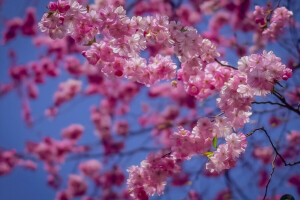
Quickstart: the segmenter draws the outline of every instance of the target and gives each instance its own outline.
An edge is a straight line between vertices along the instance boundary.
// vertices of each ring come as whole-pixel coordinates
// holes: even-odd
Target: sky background
[[[7,149],[15,149],[22,152],[25,146],[25,141],[40,141],[43,136],[49,136],[59,139],[61,129],[73,123],[79,123],[85,125],[85,132],[80,140],[79,144],[89,144],[97,142],[97,138],[94,134],[94,128],[90,118],[90,105],[99,105],[99,97],[93,97],[85,98],[79,95],[71,102],[61,107],[61,112],[53,122],[43,117],[44,110],[52,104],[53,94],[57,90],[59,83],[67,80],[69,76],[64,71],[63,74],[54,79],[47,78],[47,83],[39,86],[39,98],[30,102],[33,118],[38,119],[38,123],[31,129],[26,126],[21,117],[21,103],[20,99],[15,91],[11,92],[2,98],[0,98],[0,147]],[[43,169],[43,165],[40,163],[36,172],[25,170],[20,167],[16,167],[9,175],[0,177],[0,200],[50,200],[54,199],[55,193],[46,183],[47,174]],[[0,45],[0,83],[9,82],[8,70],[10,65],[7,53],[10,49],[16,50],[17,55],[18,64],[25,64],[34,59],[38,59],[39,50],[33,47],[31,39],[19,36],[4,46]],[[37,15],[38,21],[46,10],[45,6],[48,4],[49,0],[5,0],[0,10],[0,20],[1,18],[0,32],[2,33],[4,29],[4,20],[13,18],[17,16],[22,18],[25,14],[25,8],[29,6],[35,6],[37,10]],[[199,192],[207,192],[210,197],[214,196],[216,191],[220,189],[225,189],[225,181],[223,177],[210,179],[200,176],[194,183],[194,185],[176,189],[170,194],[160,197],[155,196],[153,199],[171,199],[178,200],[182,199],[190,188],[194,188]],[[138,165],[146,156],[148,152],[142,152],[129,159],[117,160],[115,162],[121,162],[125,168],[132,165]],[[233,169],[230,173],[242,185],[247,184],[243,181],[256,176],[258,176],[250,171],[246,172]],[[137,114],[140,113],[140,103],[148,101],[145,89],[132,103],[133,112]],[[148,136],[136,137],[128,141],[126,149],[133,149],[138,145],[148,142],[150,137]],[[186,165],[186,169],[190,171],[196,171],[204,160],[199,161],[199,157],[196,156]],[[78,161],[73,161],[63,166],[61,174],[66,177],[69,172],[74,172],[74,166]],[[276,55],[281,55],[285,60],[286,52],[274,46],[270,45],[266,49],[273,49]],[[273,185],[280,184],[280,178],[292,168],[287,168],[271,181]],[[294,119],[288,126],[288,130],[300,129],[299,123],[299,119]],[[255,139],[250,138],[248,142],[258,142],[265,143],[266,139],[263,135],[256,134]],[[138,129],[137,123],[135,117],[130,117],[129,120],[133,130]],[[235,66],[237,59],[232,53],[228,53],[229,62]],[[259,193],[262,194],[262,191],[248,189],[244,191],[248,196]],[[296,196],[296,189],[290,188],[287,190],[285,186],[281,193],[290,193]],[[249,161],[253,168],[261,167],[252,158]],[[268,120],[268,114],[261,119],[252,118],[255,120],[260,120],[263,124]],[[152,105],[162,104],[161,100],[153,100]],[[252,130],[253,124],[249,124],[246,130]],[[243,40],[252,39],[244,35]],[[272,137],[276,140],[276,135],[272,133]],[[297,174],[300,171],[293,168]],[[263,108],[257,105],[257,109]],[[270,171],[270,165],[266,168]],[[224,32],[228,31],[225,27]],[[154,144],[151,142],[146,145]],[[100,147],[97,151],[101,152]],[[278,128],[277,132],[281,132]]]

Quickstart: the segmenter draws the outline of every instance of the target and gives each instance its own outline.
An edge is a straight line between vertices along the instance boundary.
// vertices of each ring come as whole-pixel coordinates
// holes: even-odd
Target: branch
[[[238,69],[230,65],[224,64],[220,62],[220,61],[215,58],[215,61],[222,66],[231,68],[235,70],[239,70]]]
[[[274,163],[277,157],[277,154],[276,154],[272,162],[272,170],[268,180],[268,182],[266,186],[265,192],[263,200],[265,200],[265,199],[267,195],[268,188],[271,181],[271,179],[275,170],[275,166]]]
[[[298,164],[300,164],[300,161],[294,162],[295,163],[290,163],[286,162],[284,158],[282,156],[278,151],[274,144],[273,143],[269,135],[265,129],[263,128],[265,127],[259,127],[261,128],[257,128],[255,129],[251,132],[247,134],[246,133],[246,137],[250,136],[255,133],[255,132],[259,130],[263,131],[268,138],[268,139],[272,146],[276,154],[277,155],[278,155],[286,167],[287,166],[292,166]]]
[[[267,104],[278,105],[282,107],[286,107],[286,106],[280,103],[268,101],[260,102],[254,101],[256,102],[252,102],[252,104]]]
[[[290,110],[298,114],[299,116],[300,114],[299,106],[296,107],[296,108],[291,105],[288,103],[287,102],[285,98],[285,97],[275,90],[274,90],[272,94],[273,94],[283,103],[284,107],[285,107]]]

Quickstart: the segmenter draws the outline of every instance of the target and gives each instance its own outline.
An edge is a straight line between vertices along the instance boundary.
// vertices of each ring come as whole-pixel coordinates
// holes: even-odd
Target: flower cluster
[[[36,12],[35,8],[29,7],[26,11],[26,15],[24,19],[24,20],[20,18],[15,18],[11,20],[7,21],[6,25],[6,29],[4,32],[2,42],[4,44],[14,39],[17,35],[20,30],[24,36],[35,36],[37,33],[37,27],[35,26],[36,22]]]
[[[243,19],[231,19],[227,13],[219,13],[210,24],[211,33],[200,35],[195,28],[183,26],[194,22],[185,13],[188,8],[177,9],[177,14],[186,16],[184,23],[169,21],[169,3],[159,2],[168,15],[140,16],[128,17],[122,6],[125,1],[97,1],[92,7],[85,7],[75,0],[59,0],[48,5],[49,12],[44,15],[38,27],[52,38],[72,37],[76,44],[84,44],[85,49],[75,48],[75,52],[81,51],[87,61],[82,67],[78,59],[67,56],[65,68],[73,76],[87,75],[89,84],[85,91],[86,95],[101,94],[107,98],[100,102],[100,107],[91,107],[91,117],[96,129],[95,133],[101,140],[105,155],[119,153],[124,147],[124,141],[115,141],[112,135],[112,126],[115,125],[115,131],[122,136],[127,136],[129,129],[129,123],[112,119],[114,114],[123,115],[129,111],[128,104],[140,88],[132,82],[119,86],[119,76],[149,86],[161,81],[177,78],[172,84],[176,91],[172,90],[170,85],[164,84],[150,88],[149,97],[170,95],[180,106],[184,105],[195,111],[190,113],[197,117],[195,99],[202,100],[216,92],[220,92],[220,96],[217,100],[217,105],[225,115],[224,117],[216,116],[212,122],[209,118],[200,118],[191,131],[187,130],[180,126],[174,134],[169,126],[180,114],[178,108],[167,107],[162,115],[158,114],[145,115],[139,118],[141,125],[155,124],[154,135],[163,135],[167,138],[165,144],[172,152],[151,153],[139,166],[128,167],[129,177],[127,181],[130,195],[135,199],[146,199],[150,196],[163,193],[168,177],[174,177],[175,184],[184,184],[188,179],[188,175],[181,173],[181,163],[195,155],[201,154],[207,157],[206,169],[213,174],[219,174],[224,170],[234,167],[240,155],[244,152],[247,145],[246,136],[241,133],[233,133],[232,128],[236,130],[243,127],[249,120],[251,105],[256,95],[264,97],[272,91],[275,84],[292,76],[292,71],[288,68],[271,52],[246,56],[240,59],[236,70],[226,67],[227,63],[216,60],[220,55],[215,44],[208,37],[216,41],[223,39],[218,34],[222,26],[230,22],[234,24],[234,29],[243,28],[236,25]],[[37,154],[39,158],[47,163],[47,169],[53,174],[49,182],[54,186],[56,169],[51,163],[64,161],[66,154],[74,151],[74,146],[84,130],[82,126],[73,124],[62,131],[63,141],[58,142],[48,139],[32,148],[32,153]],[[262,33],[257,32],[256,46],[263,46],[262,37],[276,40],[292,13],[283,7],[272,10],[257,6],[253,15],[246,16],[250,22],[253,16],[262,29]],[[107,189],[105,185],[121,185],[124,180],[124,174],[117,168],[105,175],[99,174],[101,164],[94,159],[80,164],[81,173],[92,179],[100,186]],[[81,89],[81,81],[70,80],[60,84],[59,89],[54,96],[54,108],[55,108],[74,98]],[[68,199],[84,195],[88,188],[81,176],[71,175],[67,190],[58,194],[58,199]],[[157,0],[152,0],[147,3],[139,1],[133,12],[143,14],[148,12],[161,13],[156,7]],[[11,68],[11,75],[17,83],[29,77],[26,67]],[[234,4],[227,7],[235,6],[236,17],[245,18],[248,4],[238,6]],[[241,56],[247,51],[237,44],[237,39],[221,42],[228,46],[236,46]],[[267,163],[265,154],[270,155],[270,150],[257,149],[254,156]],[[37,90],[32,83],[28,83],[28,95],[32,98],[37,98]],[[179,71],[172,59],[173,54],[177,56],[181,65]],[[143,53],[148,47],[150,60],[145,60]],[[226,142],[218,145],[217,138],[224,138]],[[40,75],[36,66],[37,80],[44,81]],[[271,22],[269,28],[267,23],[272,13]],[[196,12],[195,22],[201,18]],[[57,111],[53,109],[48,112],[54,115]],[[183,127],[188,118],[182,120]],[[107,183],[111,176],[114,181]],[[109,88],[116,88],[112,93]],[[109,82],[105,77],[114,80]],[[255,30],[253,23],[251,29]],[[217,150],[211,150],[212,146]]]
[[[253,90],[247,85],[246,80],[246,76],[240,73],[236,73],[222,88],[220,94],[220,98],[217,99],[217,105],[226,115],[231,121],[233,127],[236,129],[243,127],[245,123],[249,122],[249,117],[251,114],[250,110],[251,108],[251,103],[254,99]]]
[[[210,171],[211,172],[215,172],[219,173],[225,169],[229,169],[234,167],[238,157],[240,156],[240,154],[245,152],[245,149],[247,145],[246,137],[243,133],[235,134],[233,133],[225,137],[226,143],[224,144],[219,145],[213,156],[212,157],[211,156],[209,161],[206,165],[206,169]]]
[[[186,160],[191,158],[191,156],[198,154],[202,154],[206,152],[210,149],[212,142],[213,137],[212,124],[209,119],[210,118],[205,118],[198,120],[197,125],[193,128],[192,132],[186,130],[181,127],[178,128],[178,132],[176,132],[170,137],[172,137],[171,142],[172,148],[171,146],[172,153],[175,157],[182,160]]]
[[[169,80],[175,78],[176,71],[177,67],[170,57],[157,54],[149,59],[149,65],[144,58],[140,57],[140,51],[146,49],[147,45],[153,49],[163,49],[171,47],[175,49],[175,53],[183,64],[183,73],[186,75],[184,81],[193,83],[195,81],[188,81],[189,77],[205,68],[206,64],[213,62],[215,58],[219,56],[215,46],[209,39],[204,39],[197,33],[196,29],[189,27],[184,27],[179,23],[169,21],[168,17],[159,15],[143,17],[127,17],[125,11],[122,6],[115,8],[111,6],[101,7],[97,10],[87,10],[75,1],[71,0],[67,1],[60,0],[56,3],[53,2],[48,6],[50,11],[44,15],[39,25],[41,30],[48,33],[53,38],[61,38],[68,34],[74,38],[76,42],[84,41],[90,48],[82,53],[84,57],[88,60],[90,64],[98,66],[105,75],[110,76],[121,76],[144,84],[148,86],[162,80]],[[96,42],[95,37],[100,32],[104,37],[100,42]],[[211,88],[213,84],[206,84]],[[200,77],[193,77],[194,80]]]
[[[248,85],[252,88],[255,95],[260,96],[264,96],[269,93],[270,93],[274,85],[275,84],[280,81],[289,79],[292,75],[292,69],[288,68],[282,63],[280,58],[275,56],[275,55],[272,51],[268,52],[265,51],[261,54],[253,54],[249,56],[242,57],[238,62],[238,69],[243,72],[248,76],[246,81]]]
[[[193,128],[192,132],[186,130],[182,127],[178,127],[178,132],[175,132],[171,137],[171,153],[165,153],[161,152],[157,153],[150,153],[147,158],[147,159],[141,162],[141,167],[135,166],[128,167],[129,177],[127,181],[129,189],[131,190],[131,196],[135,199],[148,199],[148,196],[154,195],[155,193],[162,194],[166,183],[166,179],[180,172],[180,163],[191,158],[193,156],[199,154],[206,155],[209,159],[206,165],[206,169],[210,171],[219,173],[226,169],[234,167],[238,157],[244,152],[247,145],[246,136],[241,133],[236,134],[231,132],[231,125],[229,121],[226,117],[216,117],[212,123],[209,118],[202,118],[198,120],[197,125]],[[224,136],[227,144],[220,144],[215,152],[208,152],[212,146],[213,142],[217,138],[223,138]]]
[[[172,21],[170,24],[170,28],[171,38],[175,41],[174,45],[175,53],[178,57],[181,63],[182,68],[178,72],[178,79],[183,81],[185,85],[186,90],[190,95],[195,96],[199,99],[202,99],[210,95],[212,91],[219,87],[225,82],[228,77],[230,70],[225,69],[218,73],[220,68],[216,64],[206,65],[214,62],[216,58],[220,56],[220,55],[216,49],[216,47],[209,39],[204,39],[198,34],[196,29],[189,27],[184,27],[180,24]],[[219,76],[222,72],[224,75]]]
[[[18,166],[22,166],[30,170],[36,170],[37,166],[38,165],[34,162],[30,160],[24,160],[20,158],[22,156],[17,155],[16,151],[14,150],[6,151],[2,151],[0,148],[0,176],[6,175],[10,173],[14,167]]]
[[[83,43],[87,43],[90,41],[92,41],[95,35],[98,31],[93,24],[94,23],[93,18],[93,14],[88,13],[86,8],[80,4],[75,0],[59,0],[56,2],[50,2],[48,6],[49,12],[44,14],[39,26],[42,32],[46,32],[50,37],[54,39],[59,38],[63,38],[67,34],[71,34],[74,39],[78,42]]]
[[[161,193],[162,195],[166,184],[166,179],[176,173],[180,172],[180,166],[177,162],[175,157],[167,154],[163,152],[156,153],[150,153],[145,160],[141,162],[141,167],[136,166],[132,166],[127,169],[129,173],[129,177],[127,181],[128,187],[131,193],[131,196],[135,199],[144,200],[148,200],[148,196],[152,196],[156,193],[160,195]]]
[[[201,70],[198,65],[199,63],[199,59],[195,58],[183,64],[182,69],[178,70],[177,76],[179,80],[183,80],[185,87],[186,92],[190,95],[195,97],[200,100],[204,99],[211,95],[215,92],[219,92],[223,86],[225,82],[227,82],[232,75],[234,71],[233,69],[223,67],[219,64],[215,62],[206,65],[205,69]]]
[[[74,141],[77,141],[82,135],[84,131],[84,127],[82,125],[78,124],[73,124],[67,127],[62,130],[62,138],[67,139]]]
[[[258,6],[255,6],[255,10],[253,14],[255,19],[255,22],[261,25],[262,29],[262,35],[267,38],[270,39],[274,40],[278,38],[282,33],[283,32],[283,28],[289,23],[290,19],[290,18],[293,14],[293,12],[288,10],[286,7],[281,7],[275,8],[273,11],[272,9]],[[269,21],[268,17],[270,16],[268,15],[272,15],[271,17],[269,27],[267,23]]]
[[[254,100],[254,96],[260,96],[264,97],[271,92],[275,84],[282,80],[286,80],[292,76],[292,70],[288,68],[282,63],[280,58],[276,57],[272,51],[268,52],[264,51],[263,54],[253,54],[249,56],[245,56],[241,58],[238,62],[238,71],[234,72],[232,77],[224,85],[221,89],[220,94],[220,98],[217,99],[217,104],[220,109],[225,113],[228,118],[232,120],[232,124],[235,129],[243,127],[245,123],[249,122],[249,117],[252,113],[250,112],[251,108],[251,104]]]
[[[60,84],[58,89],[54,95],[54,104],[55,106],[59,106],[69,101],[74,98],[76,94],[80,91],[81,87],[81,81],[70,79],[68,81],[61,83]]]

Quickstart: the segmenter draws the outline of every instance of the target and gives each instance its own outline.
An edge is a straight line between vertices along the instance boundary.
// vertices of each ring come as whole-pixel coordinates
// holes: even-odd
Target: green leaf
[[[216,149],[217,147],[217,137],[216,135],[213,139],[213,145]]]
[[[48,14],[47,18],[51,17],[54,13],[54,11],[49,11]]]
[[[180,31],[182,32],[186,32],[187,30],[187,28],[186,30],[183,26]]]
[[[215,154],[212,152],[207,152],[202,155],[205,156],[209,158],[213,156]]]
[[[267,28],[268,28],[268,26],[266,22],[264,25],[261,25],[261,29],[263,29],[263,30]]]
[[[280,199],[281,200],[295,200],[295,199],[292,195],[288,194],[283,195]]]
[[[94,43],[96,42],[96,38],[94,37],[95,38],[91,41],[90,41],[86,44],[83,45],[85,46],[90,46]]]

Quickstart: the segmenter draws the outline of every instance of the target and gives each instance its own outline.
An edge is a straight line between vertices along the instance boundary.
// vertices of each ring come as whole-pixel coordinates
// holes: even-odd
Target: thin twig
[[[271,181],[271,179],[275,170],[275,166],[274,163],[277,157],[277,154],[276,154],[272,162],[272,170],[268,180],[268,182],[266,186],[265,192],[263,200],[265,200],[265,199],[267,195],[268,188]]]
[[[222,66],[231,68],[235,70],[239,70],[238,69],[230,65],[224,64],[220,62],[220,61],[215,58],[215,61]]]
[[[252,104],[265,104],[278,105],[282,107],[286,107],[286,106],[280,103],[268,101],[260,102],[254,101],[256,102],[252,102]]]
[[[281,95],[278,91],[274,90],[273,89],[273,94],[279,99],[286,108],[298,114],[299,115],[300,115],[300,111],[297,106],[297,108],[296,108],[291,105],[288,103],[287,102],[284,96]]]
[[[300,164],[300,161],[294,162],[295,163],[290,163],[286,162],[284,158],[282,156],[278,151],[271,139],[269,135],[265,129],[263,128],[265,127],[259,127],[261,128],[257,128],[255,129],[251,132],[247,134],[246,133],[246,137],[250,136],[255,133],[255,132],[259,130],[263,131],[268,138],[268,139],[272,146],[276,154],[277,155],[278,155],[286,167],[287,166],[292,166],[298,164]]]

